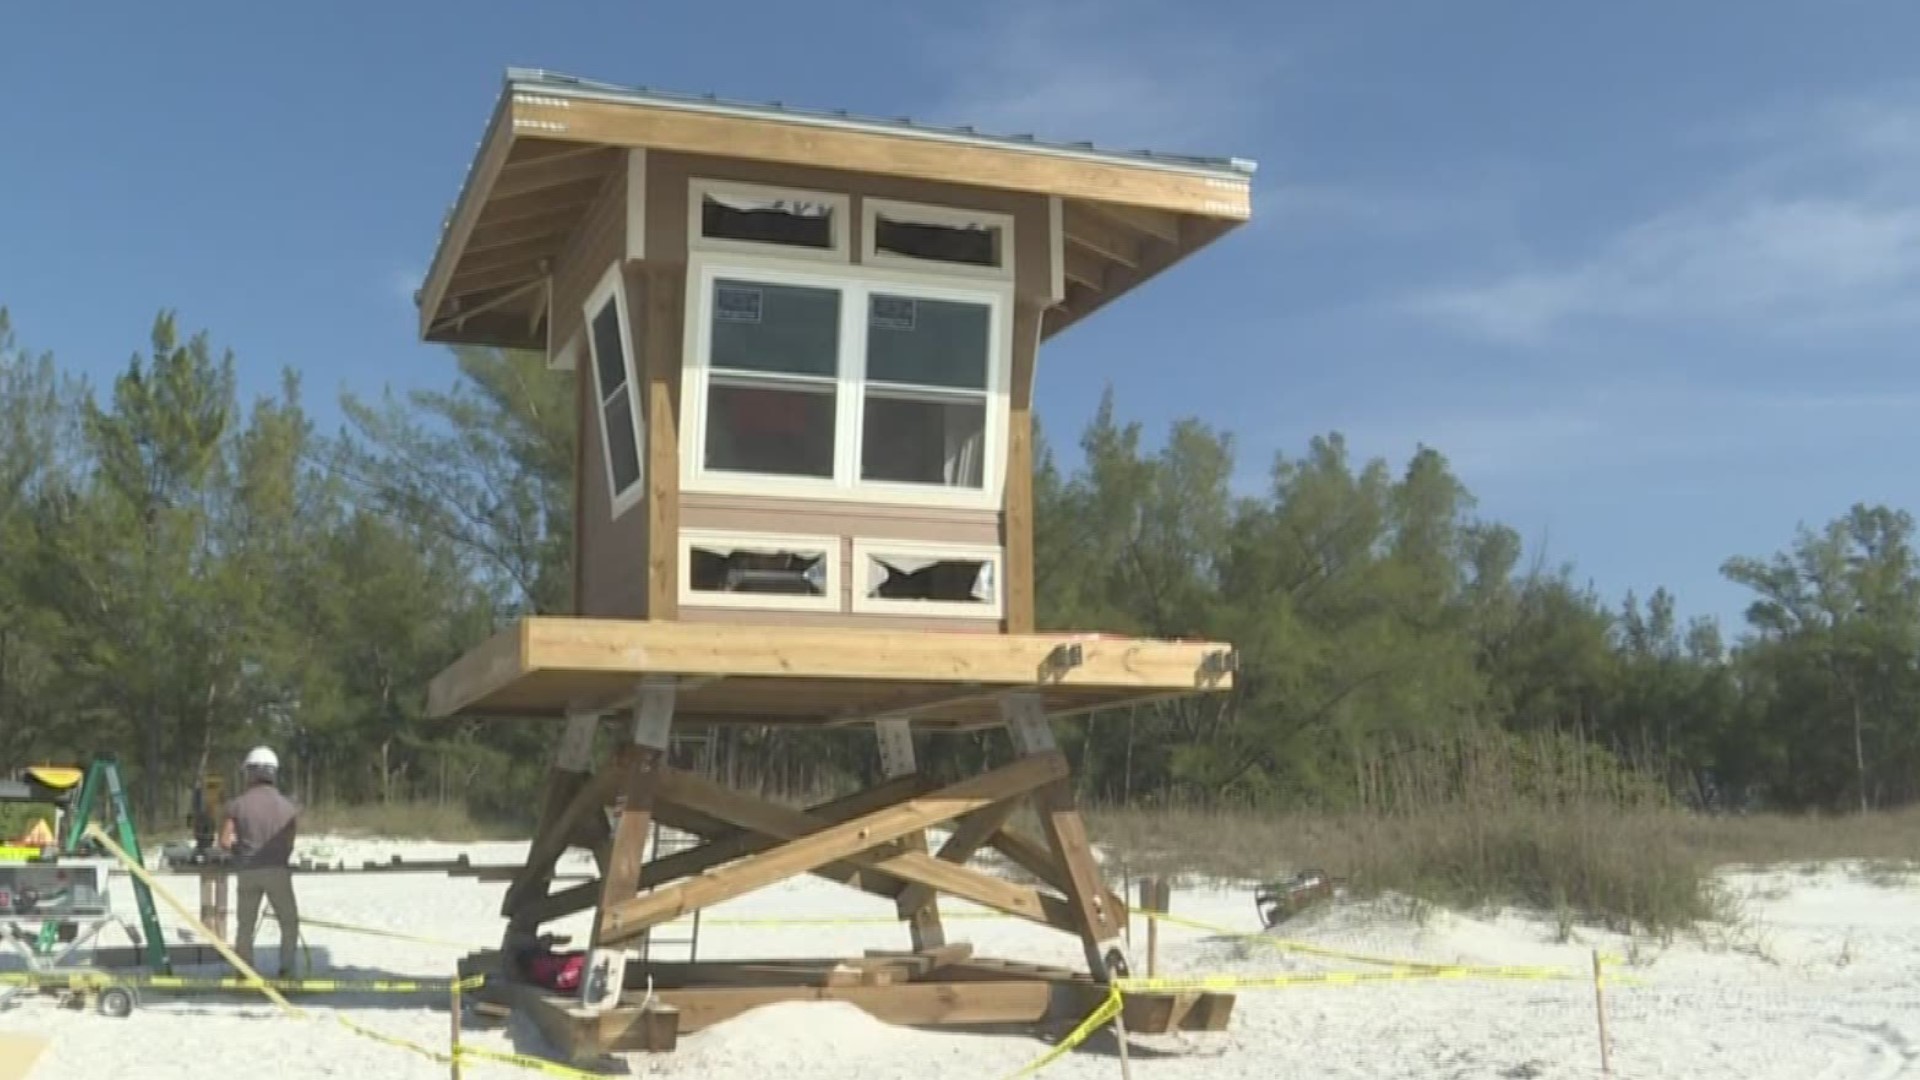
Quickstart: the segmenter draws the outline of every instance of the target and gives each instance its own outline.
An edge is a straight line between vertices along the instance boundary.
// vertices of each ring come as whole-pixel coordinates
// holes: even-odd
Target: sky
[[[1913,363],[1920,307],[1920,4],[1854,0],[1607,4],[1076,0],[683,4],[406,2],[28,5],[10,13],[0,72],[0,294],[20,340],[103,386],[141,349],[161,308],[234,353],[244,394],[271,394],[291,368],[323,430],[339,424],[338,397],[447,385],[449,353],[418,342],[412,297],[509,66],[539,67],[600,80],[1258,161],[1253,221],[1045,348],[1036,393],[1043,430],[1067,452],[1106,388],[1157,439],[1174,419],[1196,417],[1234,437],[1240,491],[1265,491],[1276,454],[1300,455],[1315,435],[1341,432],[1355,457],[1403,464],[1423,444],[1446,454],[1487,517],[1510,523],[1548,564],[1566,563],[1610,600],[1667,586],[1685,613],[1738,624],[1747,596],[1718,573],[1728,556],[1776,552],[1859,501],[1920,510],[1920,366]]]

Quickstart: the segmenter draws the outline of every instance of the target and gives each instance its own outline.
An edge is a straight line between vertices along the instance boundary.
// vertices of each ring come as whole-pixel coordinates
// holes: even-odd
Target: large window
[[[998,496],[999,433],[1005,429],[1010,287],[998,283],[942,282],[932,275],[854,266],[786,266],[770,261],[695,256],[690,276],[686,446],[688,488],[949,505],[995,506]]]
[[[631,344],[633,339],[627,309],[621,264],[615,263],[589,297],[583,309],[595,389],[612,512],[616,517],[639,501],[643,494],[644,420],[640,409],[636,370]]]

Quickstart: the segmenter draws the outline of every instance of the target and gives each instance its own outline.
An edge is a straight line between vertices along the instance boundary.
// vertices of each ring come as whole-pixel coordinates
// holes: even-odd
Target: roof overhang
[[[444,227],[419,299],[421,337],[428,341],[539,349],[546,347],[547,276],[627,149],[642,148],[926,180],[1058,197],[1064,246],[1062,301],[1047,314],[1045,334],[1053,335],[1245,222],[1251,216],[1251,162],[1100,149],[912,124],[607,86],[542,72],[510,71],[482,142]]]

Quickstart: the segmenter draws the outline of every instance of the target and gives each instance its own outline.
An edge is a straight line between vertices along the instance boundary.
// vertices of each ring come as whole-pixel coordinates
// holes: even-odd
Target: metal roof
[[[1050,142],[1029,134],[1005,135],[980,132],[969,126],[937,126],[902,117],[889,119],[855,115],[844,110],[814,110],[776,102],[757,103],[600,82],[541,69],[509,67],[505,79],[509,93],[526,92],[709,112],[739,117],[790,122],[1032,151],[1052,155],[1228,176],[1241,180],[1253,174],[1257,164],[1247,159],[1195,156],[1144,150],[1120,150],[1098,147],[1089,142]]]

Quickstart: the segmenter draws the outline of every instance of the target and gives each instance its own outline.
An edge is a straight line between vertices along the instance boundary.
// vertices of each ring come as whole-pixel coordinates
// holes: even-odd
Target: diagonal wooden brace
[[[785,838],[752,832],[705,815],[694,816],[656,796],[654,815],[665,824],[702,837],[708,841],[701,846],[648,861],[643,868],[643,878],[652,887],[657,887],[775,847]],[[824,823],[838,823],[934,790],[935,782],[917,775],[818,805],[805,812]],[[592,908],[599,899],[601,884],[596,879],[573,886],[526,905],[522,910],[535,926]],[[843,881],[858,869],[846,866],[845,876],[833,875],[834,863],[816,872]]]
[[[1065,759],[1056,753],[1027,757],[1011,765],[950,785],[922,798],[913,799],[810,834],[691,881],[678,883],[602,910],[598,932],[605,943],[635,938],[649,927],[837,861],[867,851],[911,833],[1022,794],[1068,775]],[[960,869],[928,858],[928,862],[954,870]]]
[[[910,849],[904,836],[901,842],[883,844],[814,869],[809,872],[882,896],[896,898],[912,885],[921,885],[935,893],[944,892],[996,910],[1077,934],[1071,909],[1058,897]],[[807,814],[736,792],[687,773],[674,772],[664,780],[662,799],[671,809],[662,810],[697,831],[723,823],[792,841],[801,839],[833,824]],[[977,812],[983,815],[1019,803],[1018,795]]]

